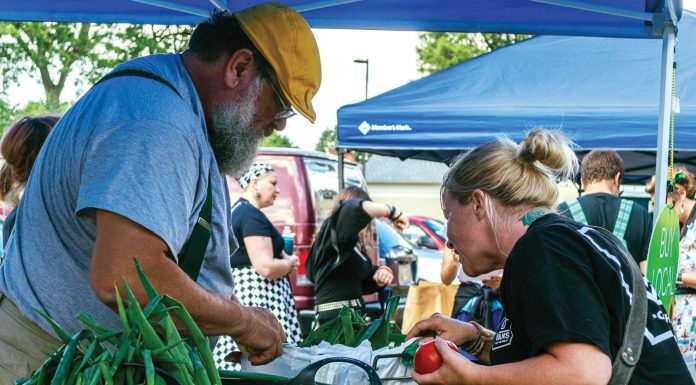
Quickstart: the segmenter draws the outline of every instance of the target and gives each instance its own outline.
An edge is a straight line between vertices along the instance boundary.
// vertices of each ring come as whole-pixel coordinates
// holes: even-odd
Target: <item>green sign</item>
[[[679,239],[679,226],[676,209],[665,204],[659,216],[650,241],[646,276],[654,288],[671,318],[673,304],[673,300],[676,284],[677,266],[679,255],[678,243]]]

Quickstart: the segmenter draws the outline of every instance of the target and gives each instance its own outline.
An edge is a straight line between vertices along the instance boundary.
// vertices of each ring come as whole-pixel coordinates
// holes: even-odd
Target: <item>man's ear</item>
[[[227,88],[235,88],[239,86],[239,84],[243,82],[244,78],[252,75],[256,67],[255,59],[251,50],[247,49],[239,49],[232,54],[227,60],[225,64],[224,75],[224,83]]]
[[[617,172],[613,179],[617,186],[620,186],[622,176],[621,172]]]

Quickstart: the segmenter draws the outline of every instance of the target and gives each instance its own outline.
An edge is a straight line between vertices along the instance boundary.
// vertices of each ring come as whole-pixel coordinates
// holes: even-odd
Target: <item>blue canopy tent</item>
[[[540,36],[492,52],[415,81],[360,103],[342,107],[338,112],[338,148],[355,149],[398,157],[445,161],[462,151],[504,135],[518,141],[524,137],[526,129],[538,126],[560,129],[573,139],[582,151],[607,147],[621,151],[625,159],[628,174],[649,176],[654,173],[657,142],[659,72],[661,46],[659,41],[581,37]],[[680,113],[676,114],[675,161],[696,165],[696,14],[686,11],[680,22],[680,37],[676,60],[679,64],[676,73],[676,94],[680,102]]]
[[[681,16],[682,0],[440,0],[436,1],[402,0],[280,0],[301,12],[312,27],[370,29],[489,32],[591,36],[650,38],[662,38],[663,42],[661,77],[663,86],[671,78],[677,22]],[[259,0],[116,0],[112,1],[96,0],[0,0],[0,20],[25,21],[108,22],[164,24],[194,24],[215,8],[237,10],[263,1]],[[661,91],[658,140],[658,148],[666,148],[671,97],[664,86]],[[660,172],[656,202],[662,202],[666,196],[664,189],[664,172]],[[665,150],[658,159],[658,170],[666,170],[667,155]]]
[[[671,17],[663,14],[665,0],[592,0],[580,1],[558,0],[440,0],[436,1],[406,0],[286,0],[280,2],[291,6],[302,13],[313,28],[388,29],[393,30],[505,32],[515,33],[656,38],[662,37],[662,24]],[[264,1],[256,0],[117,0],[112,1],[96,0],[0,0],[0,19],[20,21],[40,21],[171,24],[195,24],[216,8],[238,10]],[[673,19],[677,19],[681,3],[674,1],[666,4],[673,9]]]

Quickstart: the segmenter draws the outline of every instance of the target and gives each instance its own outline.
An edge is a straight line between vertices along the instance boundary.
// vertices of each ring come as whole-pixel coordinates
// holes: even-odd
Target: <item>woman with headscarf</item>
[[[441,197],[447,225],[448,237],[467,275],[476,276],[505,268],[499,291],[505,315],[495,333],[474,322],[462,322],[438,314],[419,322],[409,332],[408,338],[423,334],[437,335],[434,345],[444,363],[432,373],[413,372],[413,379],[420,384],[498,384],[571,385],[642,384],[680,385],[694,384],[679,351],[664,310],[654,290],[647,284],[633,259],[619,240],[606,230],[581,224],[556,213],[554,209],[558,194],[557,180],[567,179],[577,170],[577,160],[568,140],[558,132],[534,128],[520,144],[504,139],[486,143],[462,155],[445,175]],[[483,365],[473,363],[449,348],[443,339],[448,339],[478,359]]]
[[[341,191],[335,198],[331,214],[322,225],[316,236],[306,262],[307,277],[315,284],[315,310],[320,324],[337,316],[343,305],[364,312],[364,302],[361,295],[377,292],[393,281],[393,273],[389,267],[373,265],[366,251],[366,240],[373,218],[380,216],[388,217],[398,229],[405,229],[408,225],[408,219],[396,207],[370,201],[368,193],[358,187],[350,186]]]
[[[243,305],[267,308],[278,318],[290,343],[300,342],[300,327],[288,275],[295,271],[299,261],[297,256],[287,254],[283,249],[284,241],[280,233],[261,210],[272,205],[280,191],[277,186],[277,175],[271,166],[257,161],[239,181],[242,188],[241,198],[232,206],[231,226],[239,247],[230,258],[235,284],[235,294]],[[237,347],[230,337],[221,337],[218,342],[214,351],[214,358],[219,369],[238,370],[240,365],[225,361],[225,357],[230,353],[235,351]]]

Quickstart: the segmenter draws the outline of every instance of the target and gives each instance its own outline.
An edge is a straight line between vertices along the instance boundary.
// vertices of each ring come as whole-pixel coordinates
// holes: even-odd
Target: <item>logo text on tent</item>
[[[384,125],[370,124],[364,120],[358,127],[361,133],[364,135],[371,131],[412,131],[412,127],[408,125],[400,124],[392,124]]]

